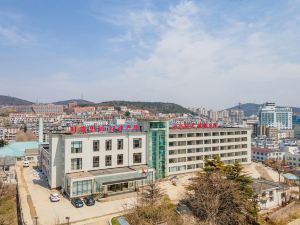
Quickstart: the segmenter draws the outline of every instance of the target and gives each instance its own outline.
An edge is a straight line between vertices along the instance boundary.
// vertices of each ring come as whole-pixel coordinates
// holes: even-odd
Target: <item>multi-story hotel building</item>
[[[286,130],[284,129],[291,130],[292,128],[292,108],[288,107],[278,107],[273,103],[269,103],[267,102],[261,106],[258,113],[259,117],[259,122],[260,126],[265,126],[278,128],[276,129],[280,130]]]
[[[50,188],[61,188],[70,198],[83,195],[96,194],[103,196],[132,191],[145,184],[170,175],[195,171],[203,168],[205,159],[211,159],[215,156],[219,156],[224,163],[233,163],[237,161],[243,163],[251,163],[251,151],[250,140],[251,130],[247,128],[190,128],[171,129],[167,121],[141,121],[135,126],[135,130],[106,129],[92,133],[51,134],[49,140],[49,146],[41,145],[41,168],[47,176]]]
[[[212,159],[218,156],[224,163],[229,164],[237,162],[243,164],[251,162],[251,130],[246,128],[218,128],[198,129],[192,128],[194,129],[170,129],[169,132],[167,162],[167,174],[170,175],[180,173],[196,171],[203,167],[205,159]]]
[[[48,178],[49,188],[54,188],[61,187],[69,197],[73,197],[98,193],[104,195],[135,190],[139,186],[153,180],[154,174],[154,170],[147,167],[146,156],[146,132],[125,132],[123,133],[98,133],[76,134],[52,134],[50,137],[49,147],[43,145],[41,151],[41,167]]]

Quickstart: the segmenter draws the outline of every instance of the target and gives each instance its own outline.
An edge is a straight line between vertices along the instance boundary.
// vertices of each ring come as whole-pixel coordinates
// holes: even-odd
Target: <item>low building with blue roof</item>
[[[25,153],[25,149],[31,149],[38,148],[39,144],[39,142],[35,141],[28,141],[24,142],[15,142],[0,148],[0,157],[10,156],[17,157],[23,157]]]

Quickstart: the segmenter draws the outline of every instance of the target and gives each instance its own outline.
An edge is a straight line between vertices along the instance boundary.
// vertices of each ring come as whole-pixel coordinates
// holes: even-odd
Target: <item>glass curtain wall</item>
[[[160,121],[158,122],[149,122],[149,149],[150,147],[149,163],[151,167],[156,169],[156,179],[164,178],[166,173],[165,169],[166,167],[166,148],[167,126],[168,126],[167,122],[164,122]]]
[[[92,180],[84,180],[82,181],[74,181],[72,185],[72,196],[79,196],[92,194]]]

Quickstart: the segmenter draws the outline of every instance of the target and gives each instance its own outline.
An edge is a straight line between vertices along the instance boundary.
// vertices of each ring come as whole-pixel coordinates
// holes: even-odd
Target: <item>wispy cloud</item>
[[[13,45],[21,45],[26,44],[33,43],[36,39],[33,34],[29,32],[22,29],[22,24],[24,20],[24,15],[18,12],[1,10],[0,13],[0,43],[4,44]]]
[[[0,24],[0,40],[5,43],[12,44],[23,44],[30,43],[34,41],[34,37],[31,34],[20,31],[18,28],[11,26],[7,27]]]
[[[248,21],[241,16],[232,15],[227,11],[218,19],[223,20],[220,26],[214,28],[213,18],[208,18],[207,14],[213,16],[215,12],[204,12],[209,9],[193,1],[182,1],[176,5],[170,6],[168,10],[163,12],[148,11],[151,19],[146,16],[144,20],[136,18],[140,16],[130,16],[136,12],[127,13],[122,21],[128,32],[135,31],[135,42],[148,40],[147,32],[154,31],[158,33],[147,43],[151,43],[147,57],[135,58],[119,77],[114,82],[122,84],[119,88],[120,91],[132,90],[126,94],[132,99],[147,99],[150,95],[153,100],[163,99],[167,101],[175,101],[187,105],[207,105],[217,108],[224,107],[240,101],[251,101],[255,99],[259,101],[273,100],[281,103],[292,104],[297,104],[297,94],[290,89],[297,89],[297,85],[300,81],[300,73],[299,54],[293,54],[289,51],[295,51],[296,37],[299,37],[300,29],[292,22],[298,16],[295,11],[282,21],[280,16],[291,10],[289,7],[266,13],[265,18]],[[221,100],[222,104],[216,105]]]
[[[77,96],[82,92],[88,99],[96,101],[116,99],[162,101],[176,102],[188,106],[198,106],[202,105],[219,109],[227,107],[238,102],[246,102],[256,100],[257,102],[274,101],[282,105],[299,105],[298,92],[298,85],[300,81],[300,53],[299,49],[300,31],[299,23],[300,5],[294,1],[284,0],[270,2],[257,0],[249,1],[194,1],[190,0],[138,1],[106,0],[108,1],[93,1],[88,19],[93,19],[94,23],[84,24],[87,18],[82,19],[82,25],[88,32],[76,39],[64,33],[61,37],[68,41],[66,50],[63,54],[63,58],[59,56],[51,61],[55,66],[49,69],[49,62],[46,67],[50,72],[41,67],[36,76],[39,83],[43,83],[37,92],[46,99]],[[3,23],[0,10],[0,42],[13,43],[29,43],[34,36],[23,25],[23,17],[19,22],[12,16]],[[32,83],[28,82],[17,91],[31,95]],[[9,92],[9,84],[16,84],[7,78],[3,81],[4,91]],[[85,37],[99,37],[100,41],[87,44]],[[82,47],[74,50],[72,43],[78,44]],[[51,27],[46,27],[53,33],[59,32]],[[89,55],[88,49],[94,52]],[[37,77],[43,73],[45,77]],[[49,89],[53,95],[48,95]],[[67,23],[62,27],[69,27]]]

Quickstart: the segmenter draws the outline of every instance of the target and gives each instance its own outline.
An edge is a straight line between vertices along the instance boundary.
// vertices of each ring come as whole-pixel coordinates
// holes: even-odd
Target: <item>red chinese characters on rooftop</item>
[[[78,133],[85,133],[104,132],[109,132],[113,133],[114,132],[133,131],[139,131],[140,129],[139,125],[135,124],[136,125],[127,125],[125,126],[121,125],[117,126],[113,125],[109,126],[70,126],[68,130],[72,133],[80,132]]]
[[[202,128],[216,128],[218,127],[217,123],[200,123],[198,124],[173,124],[171,127],[171,129],[185,129]]]

